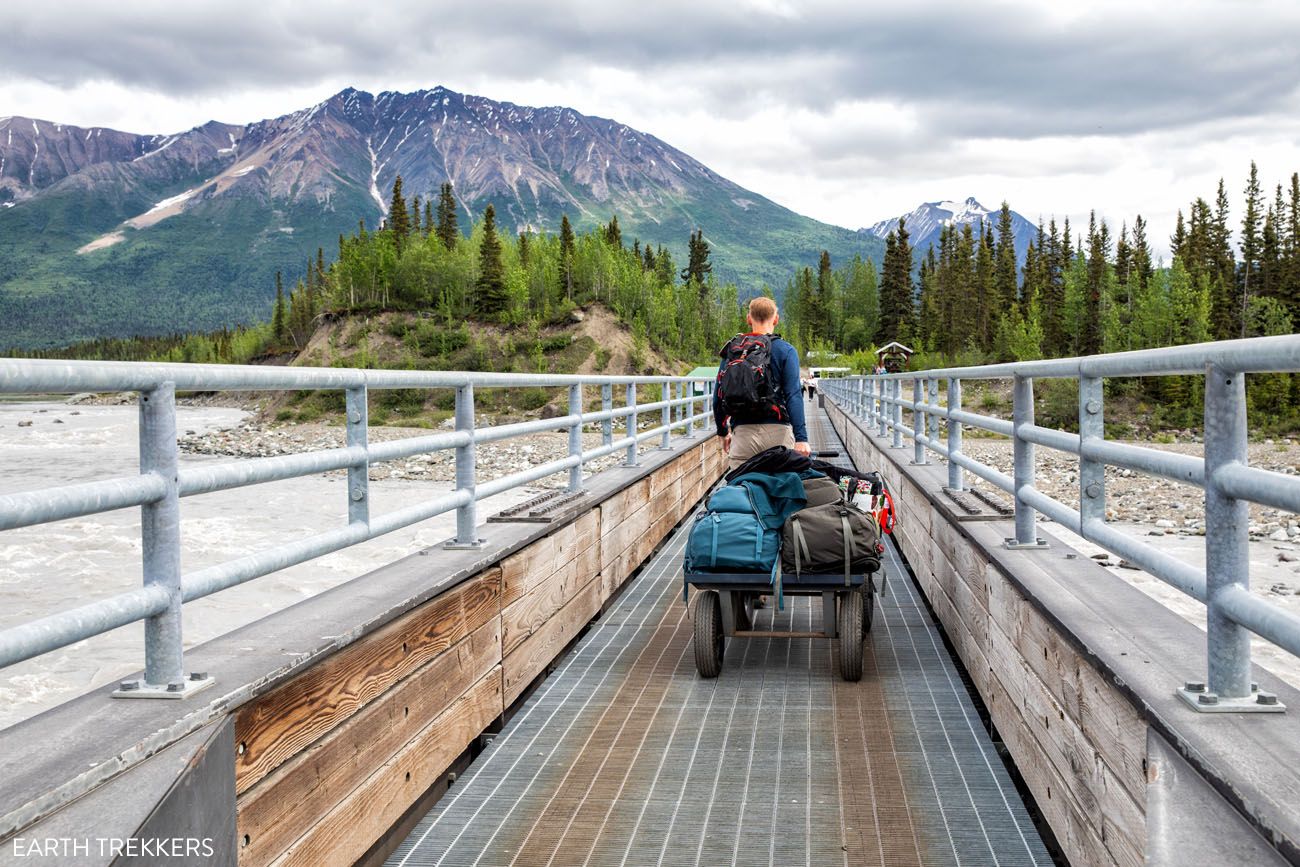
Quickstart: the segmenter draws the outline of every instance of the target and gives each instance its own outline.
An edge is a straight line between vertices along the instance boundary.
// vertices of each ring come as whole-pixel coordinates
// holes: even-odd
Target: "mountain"
[[[991,227],[996,238],[998,227],[998,210],[984,207],[972,196],[963,202],[941,201],[924,203],[903,217],[917,260],[923,257],[930,246],[938,243],[942,227],[948,225],[972,224],[973,230],[979,222]],[[1012,210],[1012,230],[1018,264],[1023,265],[1028,244],[1037,239],[1037,225]],[[899,216],[879,222],[868,228],[859,229],[860,233],[883,239],[898,226]]]
[[[402,175],[404,194],[427,200],[448,179],[455,185],[465,227],[491,203],[505,229],[556,231],[564,213],[581,229],[618,216],[625,238],[670,246],[681,261],[690,232],[700,226],[712,247],[715,276],[736,281],[745,296],[766,282],[779,291],[796,265],[814,264],[823,248],[837,260],[859,254],[879,260],[884,245],[874,236],[811,220],[741,187],[652,135],[564,107],[530,108],[438,88],[411,93],[343,91],[316,106],[242,127],[215,122],[167,136],[81,128],[22,117],[0,118],[0,348],[50,346],[93,337],[219,328],[268,316],[277,269],[294,281],[320,246],[332,255],[341,233],[380,225],[395,176]]]

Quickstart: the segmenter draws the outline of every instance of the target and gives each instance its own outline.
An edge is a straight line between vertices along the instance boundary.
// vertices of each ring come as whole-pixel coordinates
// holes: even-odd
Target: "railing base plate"
[[[445,542],[441,547],[446,550],[476,550],[482,548],[485,544],[485,540],[480,539],[469,542],[459,542],[452,540]]]
[[[1004,548],[1011,550],[1045,550],[1050,547],[1049,543],[1042,538],[1038,538],[1031,542],[1022,543],[1013,538],[1004,538]]]
[[[187,698],[215,684],[215,678],[211,676],[198,677],[192,676],[182,681],[178,681],[174,684],[177,688],[173,689],[168,685],[150,685],[139,679],[121,682],[118,688],[111,693],[111,698],[134,699],[158,699],[175,700]]]
[[[1190,689],[1182,686],[1175,693],[1194,710],[1200,713],[1285,713],[1286,707],[1275,695],[1258,691],[1257,687],[1252,687],[1252,696],[1233,698],[1222,697],[1202,689]]]

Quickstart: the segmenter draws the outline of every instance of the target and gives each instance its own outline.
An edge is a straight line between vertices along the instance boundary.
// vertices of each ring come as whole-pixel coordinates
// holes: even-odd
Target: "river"
[[[0,533],[0,630],[141,585],[139,509],[129,509]],[[138,474],[136,407],[0,402],[0,494]],[[186,498],[181,501],[182,567],[186,573],[346,523],[345,474],[331,473]],[[187,604],[184,608],[185,647],[197,645],[420,549],[441,542],[454,534],[454,512]],[[0,670],[0,728],[6,727],[85,692],[138,671],[143,666],[143,625],[137,623]],[[423,501],[452,487],[443,481],[371,480],[371,510],[377,514]],[[201,433],[235,427],[246,415],[241,409],[178,407],[178,431]],[[510,491],[479,503],[481,518],[528,498],[533,489]],[[232,460],[227,457],[182,454],[182,466]]]

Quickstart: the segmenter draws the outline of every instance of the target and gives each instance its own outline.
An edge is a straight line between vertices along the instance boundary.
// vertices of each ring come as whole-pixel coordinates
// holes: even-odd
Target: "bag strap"
[[[796,576],[801,578],[802,566],[802,562],[801,551],[811,558],[811,555],[807,545],[806,537],[802,529],[801,522],[796,513],[791,519],[793,526],[793,532],[795,547]]]
[[[851,586],[850,573],[850,565],[851,561],[850,554],[853,545],[847,510],[842,508],[839,513],[841,520],[843,531],[844,579],[846,588]]]
[[[712,513],[712,535],[710,561],[711,567],[716,568],[717,564],[717,555],[719,532],[720,516],[716,513]]]
[[[775,561],[772,573],[772,583],[774,586],[777,598],[778,610],[784,610],[783,597],[783,588],[781,562],[779,555]]]

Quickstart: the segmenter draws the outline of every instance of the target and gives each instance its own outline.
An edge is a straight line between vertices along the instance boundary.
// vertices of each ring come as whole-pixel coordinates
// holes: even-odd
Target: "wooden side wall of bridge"
[[[241,707],[235,713],[235,772],[239,861],[242,865],[347,865],[364,855],[445,772],[478,735],[490,727],[556,659],[723,473],[724,459],[717,437],[708,436],[658,468],[488,568],[319,661]]]
[[[848,453],[862,469],[881,470],[900,512],[895,537],[928,601],[984,703],[991,720],[1071,865],[1119,865],[1214,863],[1219,850],[1244,863],[1297,863],[1296,794],[1300,787],[1291,744],[1300,728],[1300,704],[1283,716],[1201,715],[1184,707],[1174,695],[1177,686],[1205,669],[1204,633],[1082,555],[1053,539],[1048,550],[1010,551],[1001,543],[1014,532],[1010,521],[971,521],[946,504],[946,465],[913,466],[911,444],[895,450],[829,400],[822,401]],[[1263,687],[1296,697],[1296,690],[1260,671]],[[1163,807],[1158,818],[1147,814],[1155,790]],[[1200,815],[1190,812],[1193,802],[1204,805]]]

